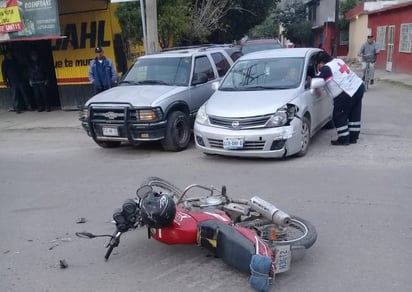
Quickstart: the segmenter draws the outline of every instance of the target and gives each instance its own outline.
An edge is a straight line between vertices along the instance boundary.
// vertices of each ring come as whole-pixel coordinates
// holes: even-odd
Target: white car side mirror
[[[326,83],[324,79],[322,78],[312,78],[311,83],[311,87],[312,89],[317,88],[319,88],[325,86]]]

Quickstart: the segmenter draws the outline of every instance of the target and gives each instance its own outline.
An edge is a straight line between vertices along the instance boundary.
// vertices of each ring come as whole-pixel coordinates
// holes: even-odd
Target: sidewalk
[[[380,70],[376,69],[375,72],[375,81],[380,81],[392,84],[404,86],[409,88],[412,89],[412,75],[406,74],[401,74],[390,72],[384,70]],[[352,63],[351,65],[350,63],[350,68],[354,71],[360,76],[362,76],[362,72],[361,63]]]
[[[0,111],[0,131],[5,130],[29,130],[33,129],[70,128],[81,128],[81,124],[79,120],[79,115],[78,111],[69,111],[56,110],[49,112],[39,112],[35,111],[29,112],[22,112],[21,114],[17,114],[14,112]]]

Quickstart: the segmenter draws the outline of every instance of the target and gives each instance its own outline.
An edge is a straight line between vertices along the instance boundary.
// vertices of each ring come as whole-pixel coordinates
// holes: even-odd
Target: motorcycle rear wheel
[[[157,192],[161,192],[166,193],[170,192],[172,196],[176,199],[180,198],[183,192],[181,189],[169,182],[161,178],[152,176],[154,177],[149,177],[144,180],[141,184],[141,186],[149,185],[150,186]]]

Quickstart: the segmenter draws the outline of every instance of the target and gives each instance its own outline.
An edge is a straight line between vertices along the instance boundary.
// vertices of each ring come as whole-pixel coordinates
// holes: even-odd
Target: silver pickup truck
[[[194,119],[199,108],[214,92],[218,83],[241,53],[235,48],[220,46],[205,46],[203,47],[191,47],[171,50],[160,53],[140,57],[123,77],[117,86],[94,96],[86,102],[80,114],[80,119],[82,126],[89,136],[101,147],[116,147],[125,142],[136,145],[146,141],[160,141],[164,149],[168,151],[179,151],[185,149],[190,141]]]

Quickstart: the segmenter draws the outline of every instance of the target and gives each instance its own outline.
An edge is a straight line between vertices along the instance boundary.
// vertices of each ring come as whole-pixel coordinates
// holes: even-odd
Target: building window
[[[412,51],[412,23],[407,23],[405,24],[401,24],[400,34],[399,51],[400,52],[407,53],[411,53]]]
[[[313,4],[308,4],[308,9],[307,13],[308,17],[308,20],[314,22],[316,21],[316,11],[317,7],[316,3],[311,3]]]
[[[377,29],[377,34],[376,43],[378,47],[379,50],[386,50],[386,26],[378,26]]]

